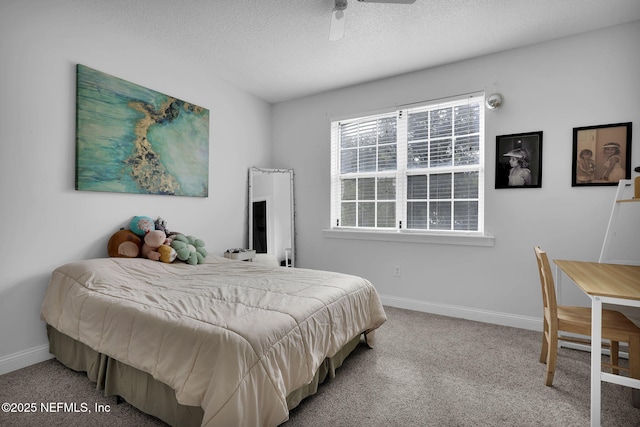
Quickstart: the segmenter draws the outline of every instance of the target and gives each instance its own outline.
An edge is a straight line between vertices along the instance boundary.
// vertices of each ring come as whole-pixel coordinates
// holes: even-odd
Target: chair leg
[[[549,335],[547,323],[548,322],[544,321],[544,328],[542,336],[542,343],[540,356],[539,361],[542,363],[547,363],[548,343],[548,333]]]
[[[619,366],[619,342],[617,341],[611,341],[610,350],[610,356],[611,364],[614,366]],[[619,374],[619,370],[615,368],[612,368],[612,373],[617,375]]]
[[[546,366],[545,383],[546,386],[552,386],[555,370],[555,366],[557,357],[558,345],[558,337],[549,335],[548,341],[547,362]]]

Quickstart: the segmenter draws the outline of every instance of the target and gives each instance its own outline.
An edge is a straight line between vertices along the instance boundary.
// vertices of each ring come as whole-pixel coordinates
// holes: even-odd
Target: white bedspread
[[[330,272],[259,265],[210,255],[204,264],[194,266],[182,263],[169,264],[143,259],[105,258],[75,262],[60,267],[53,272],[42,307],[42,319],[61,332],[88,345],[95,350],[151,374],[174,389],[179,403],[204,408],[203,426],[276,426],[288,419],[286,396],[292,391],[310,382],[320,364],[361,332],[373,330],[385,322],[386,316],[375,288],[364,278]]]

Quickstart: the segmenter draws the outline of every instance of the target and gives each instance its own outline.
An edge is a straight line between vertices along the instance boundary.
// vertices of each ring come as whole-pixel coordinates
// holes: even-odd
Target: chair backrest
[[[546,317],[548,312],[550,318],[546,320],[555,325],[557,317],[557,304],[555,287],[552,272],[546,252],[539,247],[537,245],[534,249],[536,257],[540,279],[545,316]]]

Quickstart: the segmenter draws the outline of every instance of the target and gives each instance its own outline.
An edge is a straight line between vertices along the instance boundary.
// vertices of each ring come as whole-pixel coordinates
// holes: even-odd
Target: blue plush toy
[[[145,216],[134,216],[130,223],[129,229],[137,235],[140,236],[145,236],[147,232],[155,230],[154,220],[149,217]]]

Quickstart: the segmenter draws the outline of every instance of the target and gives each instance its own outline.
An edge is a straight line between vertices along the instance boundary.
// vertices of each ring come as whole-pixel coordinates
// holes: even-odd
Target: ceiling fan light
[[[335,5],[332,12],[330,29],[329,40],[332,41],[340,40],[344,37],[345,29],[345,24],[344,11],[347,7],[348,0],[335,0]],[[361,2],[400,4],[410,4],[415,3],[416,0],[357,0]]]
[[[341,39],[344,37],[345,29],[345,18],[344,9],[334,9],[331,16],[330,30],[329,39],[331,41],[336,41]]]

